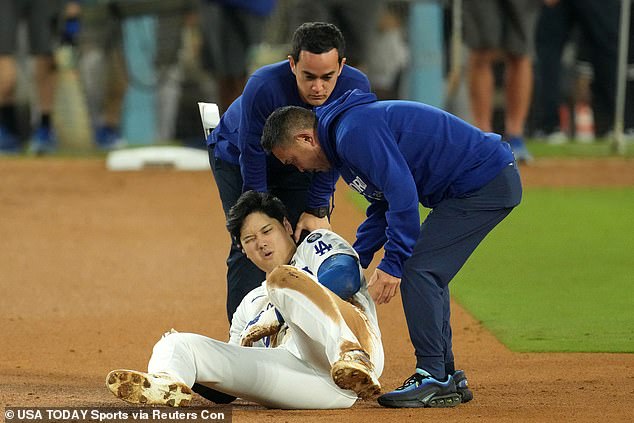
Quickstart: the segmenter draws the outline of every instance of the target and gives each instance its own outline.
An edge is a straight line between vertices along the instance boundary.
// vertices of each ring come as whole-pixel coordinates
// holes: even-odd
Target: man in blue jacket
[[[449,283],[484,237],[520,203],[522,189],[519,175],[509,144],[500,141],[500,135],[483,132],[449,113],[424,104],[406,101],[376,101],[376,95],[353,90],[314,112],[294,107],[282,107],[269,117],[263,131],[262,144],[265,150],[274,154],[282,163],[291,164],[305,172],[327,172],[337,169],[349,185],[370,201],[366,220],[359,226],[354,247],[364,268],[369,265],[376,251],[384,247],[385,254],[369,281],[368,288],[377,304],[388,303],[400,287],[409,333],[416,353],[416,371],[402,386],[378,398],[379,404],[390,407],[447,407],[472,400],[472,392],[468,389],[464,372],[455,370],[450,323]],[[433,210],[420,226],[419,203]]]
[[[249,79],[241,96],[233,102],[207,140],[211,165],[226,216],[242,193],[251,190],[271,193],[282,200],[287,208],[289,220],[295,230],[295,239],[299,240],[301,232],[330,227],[328,220],[330,198],[339,175],[335,170],[319,175],[300,174],[293,166],[285,166],[273,157],[267,157],[260,144],[260,139],[266,118],[278,107],[292,105],[308,109],[326,104],[353,88],[369,92],[371,86],[366,76],[356,69],[345,65],[343,36],[337,27],[329,23],[312,22],[303,24],[295,31],[292,41],[292,50],[288,60],[263,67],[253,73]],[[248,260],[234,242],[227,260],[228,269],[227,278],[228,283],[227,312],[229,321],[244,296],[259,284],[264,278],[264,274]]]

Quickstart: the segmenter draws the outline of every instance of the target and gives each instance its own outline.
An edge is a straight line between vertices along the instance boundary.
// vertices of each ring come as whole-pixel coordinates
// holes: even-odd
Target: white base
[[[113,171],[131,171],[140,170],[148,168],[172,168],[177,170],[194,171],[203,171],[210,170],[208,151],[185,147],[167,146],[151,146],[149,147],[143,147],[113,151],[108,154],[106,162],[107,169]]]

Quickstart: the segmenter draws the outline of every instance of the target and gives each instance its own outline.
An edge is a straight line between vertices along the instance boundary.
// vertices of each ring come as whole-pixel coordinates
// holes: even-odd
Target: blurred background
[[[281,0],[121,0],[47,1],[48,7],[38,6],[38,1],[1,0],[0,12],[15,30],[15,45],[0,45],[0,153],[9,154],[107,151],[131,146],[171,144],[205,148],[197,101],[216,102],[223,111],[240,93],[248,75],[260,66],[286,59],[293,30],[303,21],[324,20],[337,24],[346,37],[348,63],[367,73],[375,93],[382,99],[411,99],[441,107],[474,124],[473,79],[471,51],[465,42],[463,23],[470,12],[466,0],[427,1]],[[589,16],[597,16],[592,7],[583,8],[584,1],[527,0],[539,4],[534,26],[534,45],[529,55],[533,78],[523,83],[530,85],[530,107],[522,129],[531,149],[570,144],[615,145],[615,120],[622,142],[629,147],[634,133],[634,49],[632,26],[622,18],[626,2],[607,0],[599,8],[605,16],[597,17],[592,28],[588,24]],[[492,98],[492,130],[504,134],[508,100],[504,93],[510,67],[502,54],[491,62],[495,88]],[[620,28],[627,35],[625,71],[618,75]],[[30,39],[41,37],[40,31],[50,35],[37,48]],[[33,14],[48,14],[38,22]],[[607,78],[602,64],[609,62]],[[617,107],[621,88],[622,110]],[[616,114],[623,115],[622,128]]]

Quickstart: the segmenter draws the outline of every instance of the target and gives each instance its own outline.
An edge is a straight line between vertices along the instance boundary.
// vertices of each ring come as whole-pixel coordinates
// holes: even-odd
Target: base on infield
[[[135,171],[151,168],[173,168],[177,170],[194,171],[203,171],[210,170],[209,159],[207,151],[188,147],[166,146],[151,146],[113,151],[108,154],[106,162],[107,169],[113,171]]]

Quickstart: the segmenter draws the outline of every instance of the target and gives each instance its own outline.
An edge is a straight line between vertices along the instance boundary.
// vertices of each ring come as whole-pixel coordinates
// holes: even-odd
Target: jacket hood
[[[346,91],[343,95],[326,105],[315,108],[315,111],[318,121],[317,135],[321,146],[329,161],[337,167],[341,167],[341,163],[336,153],[336,142],[334,134],[334,129],[338,120],[345,112],[351,108],[359,105],[371,103],[377,101],[376,95],[372,93],[367,93],[357,89]]]

